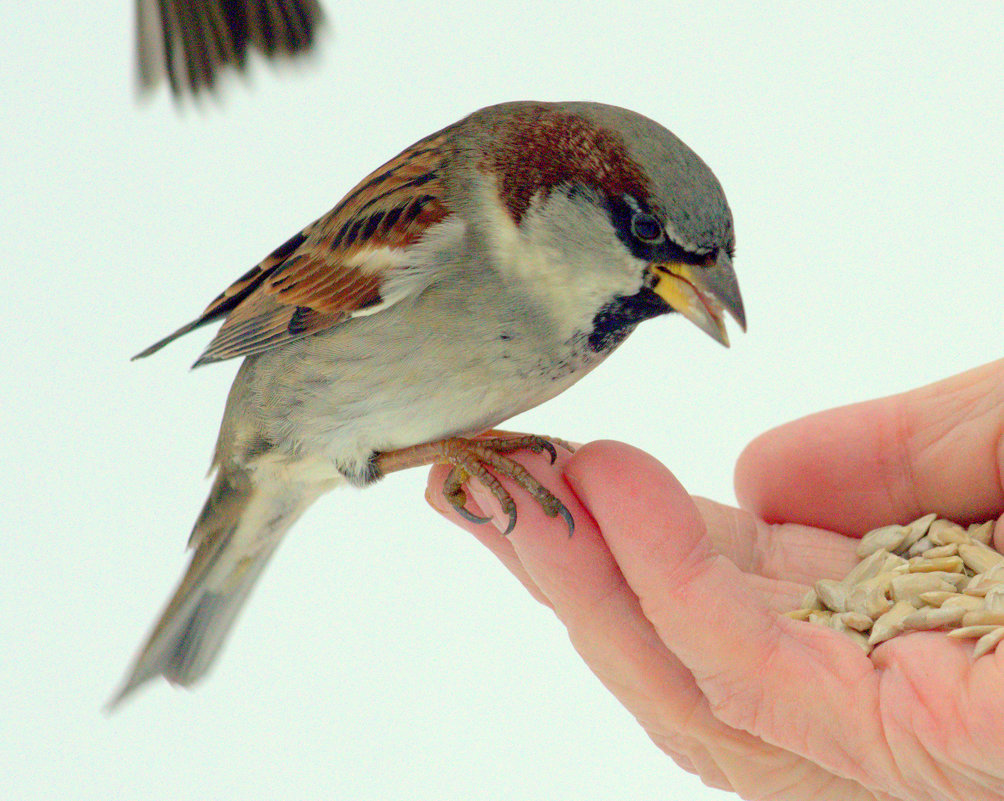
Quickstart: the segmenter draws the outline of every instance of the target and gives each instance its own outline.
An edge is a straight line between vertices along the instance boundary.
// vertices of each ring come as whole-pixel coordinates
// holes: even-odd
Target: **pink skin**
[[[489,525],[471,525],[450,511],[438,492],[447,468],[433,469],[429,497],[441,513],[482,541],[529,590],[564,622],[580,655],[668,755],[709,784],[751,799],[962,799],[980,801],[1004,796],[1004,649],[973,661],[972,642],[951,641],[940,632],[919,632],[883,643],[868,657],[845,635],[777,615],[795,606],[809,584],[821,577],[840,578],[855,562],[854,539],[873,526],[909,520],[929,511],[963,522],[998,518],[994,544],[1004,545],[1004,360],[913,392],[825,412],[780,427],[754,440],[739,458],[735,480],[742,511],[688,495],[671,473],[651,456],[620,442],[593,442],[549,467],[547,457],[520,453],[519,460],[566,504],[577,522],[570,540],[561,521],[548,518],[524,492],[507,483],[518,505],[519,523],[508,539]],[[506,523],[494,499],[475,484],[472,502],[503,528]]]

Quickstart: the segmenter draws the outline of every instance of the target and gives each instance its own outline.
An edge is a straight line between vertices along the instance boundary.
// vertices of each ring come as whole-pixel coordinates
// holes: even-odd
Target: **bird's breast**
[[[536,330],[514,321],[457,319],[446,325],[405,315],[400,324],[373,324],[375,318],[362,318],[325,334],[301,340],[280,352],[262,354],[246,369],[240,402],[247,408],[236,416],[256,420],[265,430],[263,437],[292,458],[319,457],[332,461],[346,475],[363,470],[372,453],[392,450],[456,435],[475,434],[492,427],[561,393],[595,366],[604,357],[591,349],[583,335],[562,343],[546,342]],[[448,317],[453,313],[441,308],[440,317]]]

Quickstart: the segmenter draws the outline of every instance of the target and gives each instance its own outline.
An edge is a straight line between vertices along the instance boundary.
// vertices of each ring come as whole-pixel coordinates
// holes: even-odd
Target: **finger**
[[[932,511],[963,523],[994,518],[1004,510],[1004,364],[1002,360],[908,393],[822,412],[781,426],[753,440],[737,461],[735,485],[742,506],[768,521],[794,521],[854,534],[892,522],[905,522]]]
[[[741,570],[714,550],[698,511],[672,474],[647,454],[619,443],[594,443],[581,449],[566,471],[567,479],[602,529],[607,544],[648,619],[670,651],[687,667],[718,718],[734,729],[745,731],[826,767],[832,773],[860,783],[896,779],[895,765],[887,751],[879,746],[884,737],[874,711],[877,695],[871,663],[854,643],[833,631],[802,625],[773,614],[760,603]],[[597,477],[608,475],[615,465],[620,479],[617,486]]]
[[[822,529],[792,524],[767,524],[745,511],[716,503],[707,499],[694,497],[694,501],[715,549],[746,573],[795,585],[791,591],[803,595],[806,586],[822,578],[840,579],[859,561],[855,551],[857,540]],[[770,585],[763,584],[765,592]],[[783,609],[792,608],[790,604]]]
[[[752,585],[764,604],[774,611],[782,612],[796,608],[810,585],[822,578],[840,579],[858,561],[854,551],[856,541],[830,532],[803,526],[772,526],[756,520],[746,512],[704,499],[695,499],[717,549],[746,572],[759,575],[751,577]],[[537,600],[550,606],[519,560],[509,538],[497,536],[497,526],[472,523],[461,518],[442,496],[442,484],[450,468],[437,466],[431,471],[426,496],[430,505],[450,520],[475,536],[524,584]],[[499,520],[505,519],[497,501],[490,493],[483,493],[475,481],[468,505],[470,511]],[[554,468],[527,454],[517,456],[536,477],[543,478],[546,470],[558,474],[570,457],[567,453],[562,455]],[[530,500],[531,511],[520,509],[519,519],[523,520],[536,513]],[[507,484],[509,491],[517,498],[522,491],[514,485]],[[549,483],[557,485],[561,479],[556,476]]]
[[[426,500],[435,510],[456,525],[472,534],[496,556],[502,563],[523,585],[537,601],[549,607],[550,603],[524,569],[509,539],[503,536],[495,525],[473,523],[463,518],[443,497],[443,484],[452,468],[447,465],[436,465],[430,472],[426,494]],[[476,514],[487,516],[490,510],[481,507],[475,499],[469,498],[468,509]],[[496,519],[502,519],[501,509],[496,509]]]

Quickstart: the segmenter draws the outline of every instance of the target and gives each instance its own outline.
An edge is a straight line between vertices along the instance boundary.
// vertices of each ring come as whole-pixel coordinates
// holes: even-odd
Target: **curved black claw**
[[[509,522],[507,528],[501,534],[505,537],[512,533],[515,527],[517,520],[516,512],[514,510],[509,513]]]
[[[557,458],[557,452],[553,444],[547,440],[543,440],[539,443],[542,450],[547,452],[550,458],[550,464],[554,465]]]
[[[451,503],[451,504],[457,513],[466,520],[474,524],[485,524],[491,522],[491,517],[484,517],[476,515],[467,510],[463,505],[456,505]]]
[[[462,488],[463,483],[469,478],[470,474],[462,467],[455,465],[444,482],[442,492],[443,496],[459,515],[469,522],[480,525],[490,522],[491,517],[478,516],[467,510],[466,506],[467,500],[467,495]]]
[[[564,520],[568,528],[568,535],[570,539],[574,533],[575,527],[574,518],[568,509],[564,505],[559,502],[559,506],[557,512]]]
[[[560,516],[565,522],[569,532],[568,536],[571,537],[574,533],[575,526],[574,519],[571,513],[564,504],[553,495],[549,493],[543,497],[538,497],[538,501],[546,514],[550,517],[556,517]]]
[[[552,444],[562,448],[569,453],[575,453],[575,447],[570,443],[562,439],[557,438],[553,438],[548,440]]]

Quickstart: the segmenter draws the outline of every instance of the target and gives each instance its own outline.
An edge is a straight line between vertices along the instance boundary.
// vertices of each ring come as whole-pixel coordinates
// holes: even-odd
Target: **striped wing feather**
[[[197,319],[137,355],[137,359],[151,354],[176,338],[204,324],[225,318],[222,327],[195,365],[241,356],[251,355],[342,322],[356,312],[384,303],[381,290],[394,255],[419,240],[428,228],[448,216],[440,179],[450,128],[417,142],[363,180],[332,210],[287,241],[216,297]]]

